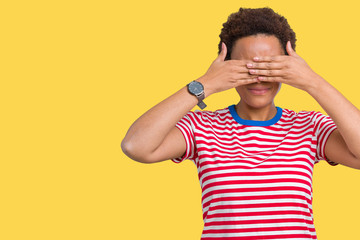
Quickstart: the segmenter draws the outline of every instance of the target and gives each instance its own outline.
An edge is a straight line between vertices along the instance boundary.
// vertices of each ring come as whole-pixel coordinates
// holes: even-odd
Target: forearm
[[[196,97],[188,93],[187,88],[185,87],[161,102],[142,115],[142,116],[133,123],[122,142],[122,148],[126,154],[138,157],[147,156],[149,155],[157,149],[165,138],[174,127],[178,121],[198,103]]]
[[[198,99],[193,95],[191,95],[188,91],[186,86],[179,91],[152,108],[133,123],[121,144],[123,151],[129,156],[134,159],[144,159],[144,156],[152,155],[156,160],[175,155],[182,154],[186,149],[185,143],[180,146],[179,133],[174,128],[177,122],[198,103]],[[205,97],[207,97],[218,92],[224,91],[242,85],[258,82],[256,78],[248,74],[248,70],[245,65],[248,62],[244,60],[233,60],[225,61],[227,50],[226,45],[222,42],[222,50],[218,57],[213,62],[206,73],[196,80],[203,84]],[[160,152],[166,152],[166,154],[155,154]]]
[[[360,159],[360,127],[360,111],[349,101],[335,88],[325,80],[319,76],[314,80],[315,84],[313,86],[308,92],[321,106],[326,112],[334,121],[348,148],[353,155]]]

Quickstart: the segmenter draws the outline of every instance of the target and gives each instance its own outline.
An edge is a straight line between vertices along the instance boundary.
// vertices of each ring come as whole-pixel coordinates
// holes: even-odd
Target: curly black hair
[[[232,13],[228,18],[227,22],[224,23],[220,35],[220,42],[218,46],[219,51],[217,52],[220,53],[221,51],[221,42],[225,43],[227,47],[227,55],[225,60],[231,59],[231,52],[235,41],[243,37],[251,36],[259,34],[273,35],[278,38],[284,50],[285,54],[287,54],[286,49],[286,45],[287,41],[290,41],[293,49],[295,50],[296,35],[289,25],[286,18],[274,12],[271,8],[266,7],[264,8],[240,8],[238,12]]]

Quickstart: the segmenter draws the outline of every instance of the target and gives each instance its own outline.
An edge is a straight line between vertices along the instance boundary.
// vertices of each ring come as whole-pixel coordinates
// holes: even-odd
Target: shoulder
[[[283,112],[282,117],[280,123],[287,125],[295,126],[299,126],[306,127],[304,126],[311,127],[309,126],[315,127],[322,123],[323,122],[328,121],[329,117],[325,115],[318,111],[310,111],[304,110],[297,112],[293,110],[287,109],[283,109]]]
[[[320,117],[325,116],[325,115],[318,111],[312,111],[302,110],[298,112],[297,112],[293,110],[287,109],[283,109],[283,116],[284,118],[297,119],[306,119],[313,120]]]
[[[229,110],[228,108],[225,108],[221,109],[214,111],[206,110],[208,111],[199,110],[191,111],[187,114],[194,115],[204,117],[220,117],[229,114]]]
[[[231,120],[231,115],[228,107],[214,111],[203,111],[197,110],[189,112],[186,116],[186,117],[195,122],[222,122]]]

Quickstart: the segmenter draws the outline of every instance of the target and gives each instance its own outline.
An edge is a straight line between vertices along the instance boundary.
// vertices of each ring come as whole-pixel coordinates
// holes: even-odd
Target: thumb
[[[290,57],[291,56],[298,56],[294,50],[293,49],[291,45],[291,43],[289,40],[286,45],[286,50]]]
[[[227,53],[227,48],[224,42],[222,42],[222,49],[217,59],[221,61],[224,61],[226,57]]]
[[[290,55],[288,56],[292,56],[294,57],[298,56],[294,50],[293,48],[292,50],[291,42],[289,41],[287,41],[286,46],[286,52]]]

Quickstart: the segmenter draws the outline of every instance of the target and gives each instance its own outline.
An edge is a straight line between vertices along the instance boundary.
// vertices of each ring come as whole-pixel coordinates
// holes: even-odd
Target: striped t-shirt
[[[235,109],[235,104],[227,108],[213,112],[209,111],[200,111],[190,112],[182,118],[176,126],[180,129],[184,136],[186,143],[186,151],[185,156],[171,160],[178,164],[186,159],[192,160],[197,167],[199,180],[202,190],[202,204],[204,227],[201,238],[205,240],[214,239],[317,239],[313,221],[312,202],[312,177],[314,164],[325,158],[324,150],[327,139],[336,126],[330,117],[326,116],[319,112],[309,111],[296,112],[278,107],[276,116],[270,120],[264,121],[245,120],[239,117]],[[327,160],[332,166],[337,164]]]

